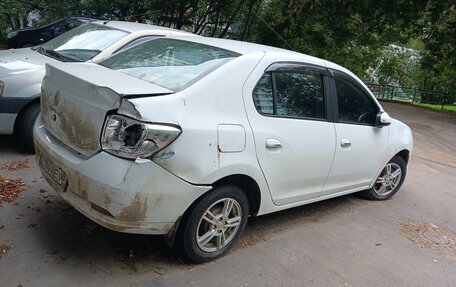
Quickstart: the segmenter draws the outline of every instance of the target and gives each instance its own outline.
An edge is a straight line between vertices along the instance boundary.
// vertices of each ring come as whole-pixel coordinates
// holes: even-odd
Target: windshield
[[[232,59],[240,55],[237,53],[219,48],[197,43],[167,38],[158,38],[138,45],[115,55],[104,61],[100,62],[100,65],[119,71],[145,81],[153,83],[174,91],[179,91],[189,86]]]
[[[57,52],[69,61],[74,61],[83,62],[89,60],[120,39],[128,34],[128,32],[101,25],[93,24],[86,24],[71,30],[51,40],[42,46],[46,50],[51,50]]]

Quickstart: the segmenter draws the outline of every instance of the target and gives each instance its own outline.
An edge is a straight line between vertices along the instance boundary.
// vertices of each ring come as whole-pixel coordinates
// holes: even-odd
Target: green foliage
[[[452,92],[456,91],[456,5],[453,0],[434,3],[427,8],[422,17],[419,23],[423,33],[419,36],[424,45],[423,58],[420,64],[421,81],[421,85],[427,88]]]
[[[438,104],[429,104],[419,103],[415,103],[415,105],[416,105],[432,109],[437,110],[446,111],[444,112],[456,113],[456,105],[444,105],[442,108],[442,105]]]
[[[0,0],[0,44],[5,40],[6,29],[17,29],[26,19],[28,13],[35,10],[39,11],[42,17],[41,24],[71,15],[84,15],[107,19],[146,22],[181,29],[208,36],[246,40],[289,49],[289,44],[297,51],[330,60],[348,68],[366,81],[372,81],[371,74],[374,68],[378,74],[377,82],[388,84],[396,83],[405,86],[411,86],[452,92],[456,90],[456,12],[454,0],[433,1],[429,0],[386,0],[382,1],[370,0],[226,0],[173,0],[167,1],[145,0]],[[396,53],[390,49],[391,44],[412,48],[422,55],[411,61],[409,56]]]

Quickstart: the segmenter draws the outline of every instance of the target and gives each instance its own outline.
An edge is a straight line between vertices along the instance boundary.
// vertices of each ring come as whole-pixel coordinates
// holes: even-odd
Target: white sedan
[[[96,63],[103,60],[116,53],[155,37],[168,36],[196,36],[193,34],[168,28],[150,25],[117,21],[95,21],[76,28],[51,40],[45,44],[31,48],[13,49],[0,52],[0,134],[15,134],[24,150],[28,152],[33,152],[34,148],[32,135],[34,122],[39,112],[39,100],[41,83],[45,72],[45,63],[70,62],[91,62]]]
[[[46,180],[63,198],[83,214],[103,226],[120,232],[166,235],[167,241],[181,249],[185,256],[196,262],[212,260],[226,253],[237,242],[245,227],[249,216],[257,216],[350,193],[362,192],[370,199],[387,200],[398,191],[404,181],[413,143],[411,130],[405,124],[390,118],[364,84],[350,71],[331,62],[298,53],[250,43],[201,37],[168,37],[154,39],[117,54],[99,64],[49,64],[43,81],[42,112],[36,123],[34,132],[38,163]]]

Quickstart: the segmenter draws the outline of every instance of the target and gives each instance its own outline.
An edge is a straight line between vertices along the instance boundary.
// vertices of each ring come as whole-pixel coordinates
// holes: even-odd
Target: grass
[[[417,103],[413,103],[416,105],[432,109],[436,110],[441,111],[442,109],[441,105],[433,104]],[[443,107],[443,111],[452,113],[456,113],[456,105],[446,105]]]

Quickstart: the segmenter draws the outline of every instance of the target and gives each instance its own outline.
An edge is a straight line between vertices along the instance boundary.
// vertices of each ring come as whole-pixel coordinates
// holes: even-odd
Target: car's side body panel
[[[194,184],[210,184],[227,175],[223,170],[230,163],[235,162],[239,165],[249,165],[253,169],[259,169],[255,158],[252,133],[245,112],[242,95],[242,83],[260,61],[264,53],[260,52],[234,59],[208,75],[190,87],[171,96],[138,98],[129,100],[135,106],[143,121],[152,122],[162,122],[176,124],[182,128],[183,132],[176,141],[166,148],[154,158],[155,162],[179,177]],[[217,129],[219,125],[235,125],[245,128],[245,149],[240,152],[224,152],[219,150]],[[177,153],[172,157],[166,156],[172,151]],[[244,69],[239,69],[240,65]]]
[[[335,137],[334,124],[325,120],[314,120],[261,115],[255,108],[253,100],[253,92],[259,80],[272,64],[279,62],[289,62],[297,66],[306,64],[324,68],[324,62],[318,59],[293,56],[289,57],[276,53],[268,53],[244,84],[243,94],[246,113],[249,118],[249,122],[255,138],[255,149],[256,155],[269,188],[271,197],[276,205],[284,205],[317,197],[320,195],[324,183],[330,170],[334,155]],[[277,142],[278,148],[266,146],[272,141]]]
[[[412,130],[405,124],[397,120],[392,119],[390,126],[388,126],[389,132],[389,139],[387,147],[384,158],[381,165],[382,167],[386,165],[393,157],[399,153],[404,150],[408,152],[408,161],[412,155],[413,149],[413,139]],[[374,179],[374,181],[377,176],[381,171],[380,169]],[[370,187],[374,184],[373,180]]]
[[[384,166],[382,165],[388,145],[388,137],[389,127],[380,128],[376,127],[359,125],[353,125],[342,123],[335,123],[336,135],[337,135],[336,146],[336,152],[333,165],[328,178],[324,186],[322,195],[327,195],[348,190],[352,190],[367,189],[380,168]],[[349,145],[344,145],[345,141],[349,141]]]

